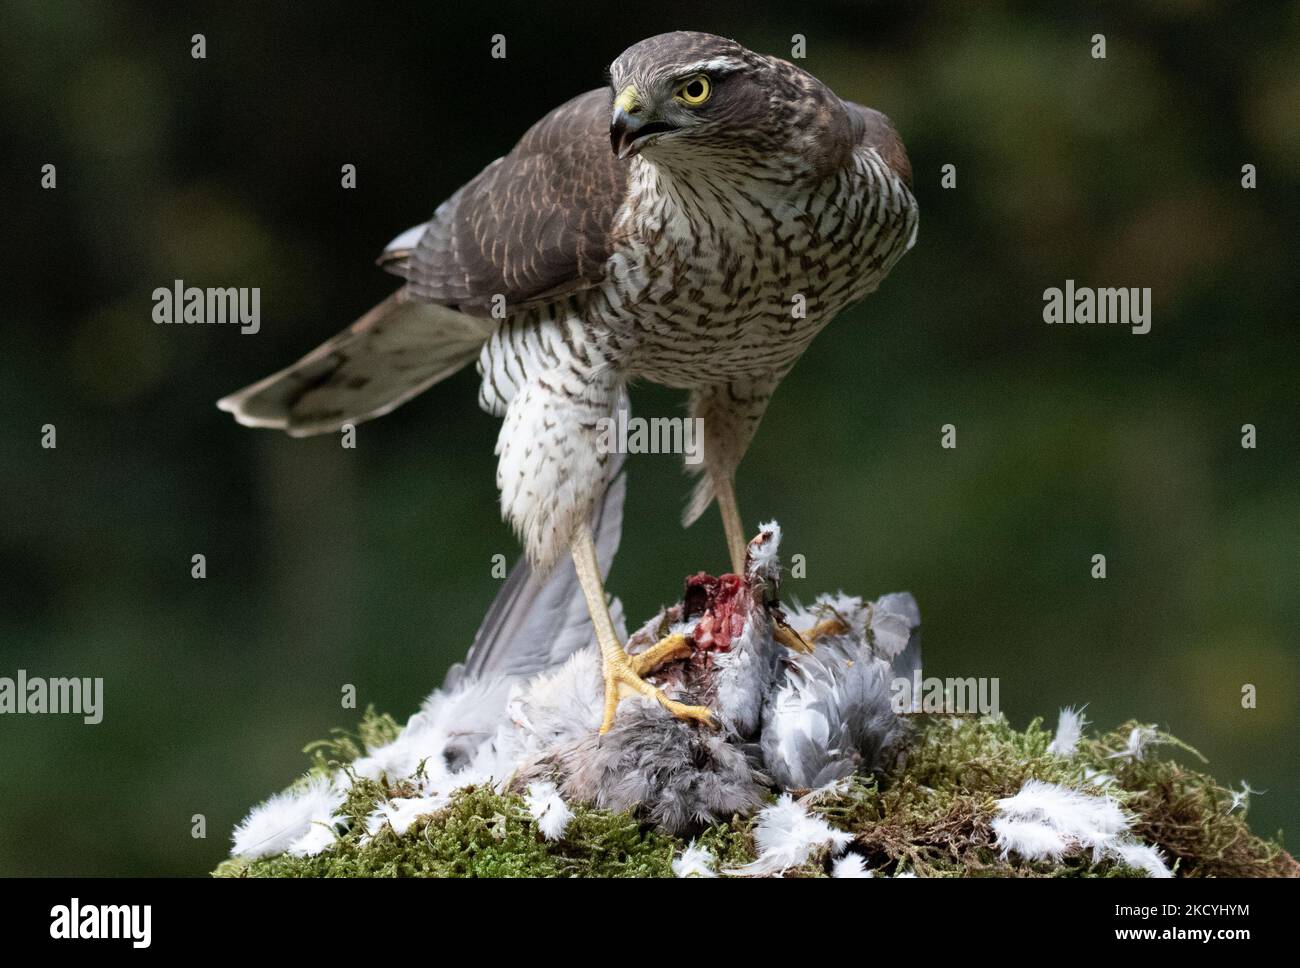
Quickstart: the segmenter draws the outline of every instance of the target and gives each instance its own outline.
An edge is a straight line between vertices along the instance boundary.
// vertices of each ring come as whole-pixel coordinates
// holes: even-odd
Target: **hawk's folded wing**
[[[609,144],[610,93],[602,87],[579,96],[552,111],[533,126],[510,153],[494,162],[441,205],[414,247],[380,261],[408,280],[408,289],[416,299],[454,307],[472,315],[486,315],[492,308],[493,296],[502,295],[509,311],[554,299],[600,282],[613,245],[612,226],[627,192],[628,164],[615,158]]]

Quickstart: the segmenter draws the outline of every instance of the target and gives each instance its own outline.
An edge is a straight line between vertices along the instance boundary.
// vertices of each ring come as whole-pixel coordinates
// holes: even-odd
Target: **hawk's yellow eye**
[[[703,104],[709,99],[711,92],[711,87],[708,77],[702,74],[692,78],[680,87],[675,95],[676,99],[690,106],[697,106]]]

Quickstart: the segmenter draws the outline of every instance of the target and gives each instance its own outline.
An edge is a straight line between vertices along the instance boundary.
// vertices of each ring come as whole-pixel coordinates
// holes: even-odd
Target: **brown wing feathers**
[[[533,126],[508,155],[492,164],[442,206],[406,263],[405,272],[413,296],[480,315],[489,312],[495,295],[503,295],[510,311],[598,283],[612,248],[610,229],[626,193],[627,166],[613,157],[608,145],[609,91],[597,88],[565,103]]]

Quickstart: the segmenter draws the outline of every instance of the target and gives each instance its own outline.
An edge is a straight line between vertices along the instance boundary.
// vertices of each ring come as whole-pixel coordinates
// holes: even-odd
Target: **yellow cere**
[[[614,107],[628,113],[632,113],[638,108],[638,95],[635,86],[629,85],[615,98]]]

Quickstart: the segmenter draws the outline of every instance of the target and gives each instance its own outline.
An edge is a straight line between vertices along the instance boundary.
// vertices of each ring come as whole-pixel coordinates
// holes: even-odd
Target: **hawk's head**
[[[802,70],[780,59],[758,55],[732,40],[705,33],[681,31],[650,37],[625,50],[610,67],[612,110],[610,133],[612,149],[621,160],[642,152],[649,161],[685,164],[707,164],[712,161],[748,159],[758,163],[781,156],[803,155],[807,144],[817,144],[824,126],[843,123],[843,104],[824,85]]]

